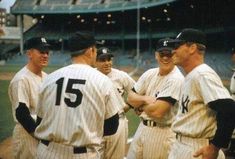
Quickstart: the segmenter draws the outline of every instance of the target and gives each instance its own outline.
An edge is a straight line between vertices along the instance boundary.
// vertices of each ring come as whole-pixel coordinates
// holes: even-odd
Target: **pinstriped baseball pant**
[[[209,140],[207,139],[197,139],[181,136],[174,142],[168,159],[196,159],[193,155],[195,152],[204,146],[208,145],[209,144]],[[217,159],[225,159],[225,157],[222,151],[220,149]],[[201,157],[196,158],[199,159],[201,159]]]
[[[99,154],[98,151],[91,149],[87,152],[83,153],[74,153],[74,147],[60,144],[59,143],[51,142],[47,145],[43,144],[45,143],[40,142],[37,149],[37,154],[36,158],[39,159],[101,159]]]
[[[168,156],[169,150],[171,146],[175,139],[175,134],[171,131],[170,127],[161,127],[155,126],[157,127],[152,127],[146,126],[141,122],[137,130],[133,140],[131,144],[127,155],[127,159],[166,159]]]
[[[13,131],[13,154],[14,158],[21,159],[31,159],[35,157],[36,155],[36,150],[38,145],[38,141],[29,134],[28,133],[20,124],[16,124],[16,125]]]
[[[123,117],[119,118],[119,126],[117,132],[113,135],[109,136],[105,136],[104,138],[104,142],[101,144],[104,146],[103,151],[103,158],[106,159],[123,159],[125,156],[126,147],[128,135],[128,121],[124,115]]]

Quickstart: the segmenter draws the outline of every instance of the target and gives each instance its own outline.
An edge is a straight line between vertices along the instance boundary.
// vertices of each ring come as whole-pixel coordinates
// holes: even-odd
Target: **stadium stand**
[[[230,19],[234,19],[235,11],[232,6],[231,0],[219,1],[203,0],[205,1],[187,0],[183,0],[179,1],[173,0],[85,0],[17,0],[11,9],[11,13],[18,15],[28,15],[37,19],[38,23],[24,33],[24,40],[36,36],[45,36],[56,44],[56,50],[62,52],[66,52],[67,38],[77,30],[89,30],[93,32],[98,40],[105,40],[108,46],[113,47],[117,50],[118,57],[115,61],[115,65],[137,65],[137,61],[141,61],[141,66],[144,70],[150,67],[155,67],[153,55],[155,42],[160,38],[167,37],[175,37],[178,32],[184,27],[192,27],[200,29],[207,33],[208,40],[208,50],[213,49],[217,51],[211,51],[206,57],[206,62],[213,66],[214,69],[218,71],[221,77],[230,78],[232,65],[230,61],[230,54],[227,53],[235,39],[235,23]],[[140,53],[139,59],[135,58],[136,53],[137,23],[137,12],[138,8],[140,11],[139,23]],[[220,68],[218,64],[222,65]]]

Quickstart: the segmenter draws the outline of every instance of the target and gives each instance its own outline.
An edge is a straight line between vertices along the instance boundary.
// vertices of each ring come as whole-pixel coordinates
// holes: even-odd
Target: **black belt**
[[[145,126],[153,127],[157,127],[155,126],[160,127],[170,127],[170,125],[168,125],[160,124],[154,121],[150,120],[145,120],[143,119],[142,121]]]
[[[87,148],[85,147],[73,147],[73,151],[75,155],[76,154],[87,153]],[[41,140],[41,144],[42,143],[47,146],[49,145],[50,141],[46,140]]]

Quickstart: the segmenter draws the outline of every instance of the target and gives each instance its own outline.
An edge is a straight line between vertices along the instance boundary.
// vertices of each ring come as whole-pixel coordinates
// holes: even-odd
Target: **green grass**
[[[12,114],[12,110],[8,95],[7,91],[8,91],[9,82],[11,81],[7,80],[0,80],[0,142],[4,140],[6,138],[12,135],[13,127],[14,127],[14,123]],[[129,122],[129,137],[134,135],[135,132],[139,123],[139,119],[135,113],[132,110],[127,113],[127,117]],[[5,66],[0,66],[0,74],[3,73],[15,73],[23,67],[25,65],[3,65]],[[45,69],[45,72],[49,73],[61,67],[59,66],[50,66]]]
[[[0,102],[1,100],[0,105],[0,141],[1,141],[6,138],[6,137],[11,136],[14,124],[12,115],[11,111],[11,107],[8,96],[7,91],[9,83],[9,81],[5,80],[0,80]]]
[[[128,125],[129,135],[127,136],[131,137],[133,136],[137,128],[140,121],[139,117],[137,116],[133,110],[131,110],[127,112]]]

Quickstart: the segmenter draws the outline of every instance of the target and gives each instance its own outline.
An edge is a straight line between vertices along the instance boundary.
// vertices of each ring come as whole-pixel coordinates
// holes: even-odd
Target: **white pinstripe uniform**
[[[170,129],[170,126],[173,120],[173,118],[176,112],[177,107],[176,105],[161,119],[153,119],[143,112],[140,117],[146,120],[151,121],[148,127],[141,122],[136,132],[133,140],[130,147],[127,157],[129,159],[163,159],[167,158],[169,148],[171,141],[174,137],[174,135]],[[173,70],[168,74],[164,76],[159,76],[159,68],[151,69],[147,71],[142,75],[134,86],[136,92],[141,95],[145,95],[152,96],[157,98],[162,97],[171,97],[178,100],[180,87],[184,78],[179,69],[175,66]],[[152,121],[156,122],[158,126],[151,125]]]
[[[37,114],[43,120],[35,130],[35,134],[39,139],[51,141],[47,144],[40,142],[37,152],[38,158],[45,159],[70,159],[81,158],[85,159],[100,158],[100,154],[98,153],[103,137],[103,132],[104,120],[109,118],[116,114],[119,110],[117,105],[121,104],[116,95],[117,92],[109,78],[88,65],[78,64],[73,64],[60,69],[49,75],[43,83],[41,92],[40,93],[40,98]],[[77,147],[83,147],[87,153],[74,153]]]
[[[231,78],[230,86],[230,90],[232,95],[232,97],[235,101],[235,72],[234,72]]]
[[[232,95],[233,100],[235,100],[235,72],[234,72],[231,78],[230,87],[231,97]],[[235,139],[235,129],[233,132],[232,138]]]
[[[13,156],[19,159],[32,159],[36,155],[36,151],[38,143],[38,141],[27,132],[17,120],[16,118],[15,111],[19,104],[19,102],[25,103],[27,107],[28,106],[31,116],[36,120],[36,113],[35,113],[38,100],[38,96],[39,88],[42,82],[46,75],[46,73],[42,72],[42,77],[38,76],[30,71],[25,65],[18,73],[17,73],[11,81],[9,86],[9,90],[8,91],[10,100],[12,104],[12,109],[14,121],[16,122],[16,125],[13,132]]]
[[[120,107],[119,116],[120,116],[119,121],[119,126],[117,132],[113,135],[104,137],[105,141],[104,158],[109,159],[123,159],[125,155],[127,141],[128,135],[128,120],[127,120],[123,109],[125,107],[122,107],[121,109]],[[132,89],[135,82],[126,72],[122,71],[112,68],[110,73],[106,75],[110,78],[117,89],[119,93],[123,98],[119,100],[123,100],[124,103],[124,92],[125,94],[127,91]]]
[[[200,148],[209,144],[209,139],[213,138],[216,130],[216,114],[213,110],[208,107],[207,103],[220,99],[231,98],[227,89],[223,86],[222,82],[219,77],[209,66],[205,64],[201,64],[195,68],[186,76],[184,84],[181,91],[182,92],[181,97],[179,101],[179,107],[177,115],[175,120],[172,126],[173,131],[177,133],[177,139],[170,152],[169,159],[194,159],[193,154]],[[220,149],[218,159],[225,159],[224,155]]]

